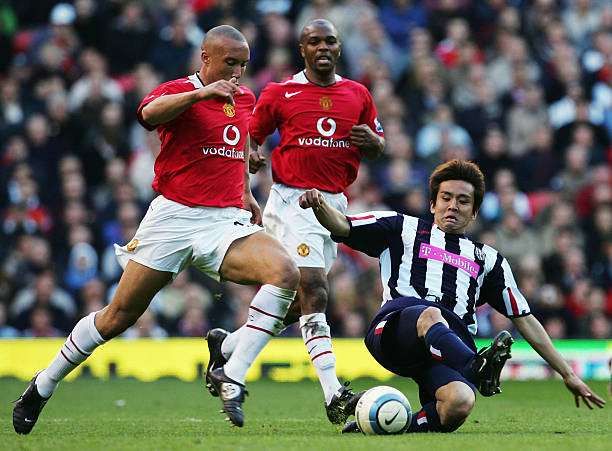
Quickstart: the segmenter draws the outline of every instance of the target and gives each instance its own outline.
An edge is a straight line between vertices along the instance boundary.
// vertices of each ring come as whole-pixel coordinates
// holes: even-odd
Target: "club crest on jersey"
[[[304,243],[302,243],[297,246],[297,252],[301,257],[305,257],[309,255],[310,253],[310,249],[308,245]]]
[[[319,103],[323,110],[329,110],[332,108],[333,104],[331,98],[326,96],[324,96],[319,99]]]
[[[484,261],[486,256],[483,250],[479,248],[476,247],[474,251],[475,255],[475,256],[478,260],[482,260]]]
[[[375,118],[374,123],[375,124],[375,128],[376,132],[381,133],[383,132],[383,128],[382,125],[378,119],[379,118]]]
[[[224,114],[228,117],[234,117],[235,115],[235,110],[234,106],[228,103],[227,103],[223,105],[223,110]]]
[[[126,245],[126,250],[129,252],[134,252],[136,249],[139,243],[139,240],[134,238]]]

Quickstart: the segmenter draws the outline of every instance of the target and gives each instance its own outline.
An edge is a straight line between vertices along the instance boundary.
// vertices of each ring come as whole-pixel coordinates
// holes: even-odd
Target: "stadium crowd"
[[[207,29],[224,22],[240,28],[251,44],[251,61],[244,82],[258,94],[268,82],[282,80],[302,68],[296,38],[306,21],[321,16],[337,24],[344,52],[339,72],[365,84],[373,94],[387,141],[384,158],[363,164],[357,180],[348,190],[350,212],[391,209],[417,216],[429,216],[427,177],[436,164],[454,157],[474,159],[487,175],[487,192],[472,236],[498,249],[512,264],[521,290],[551,337],[611,338],[612,301],[611,277],[612,265],[612,5],[599,0],[338,0],[291,1],[287,0],[77,0],[73,2],[0,0],[0,337],[65,336],[80,317],[107,305],[121,273],[112,244],[129,242],[152,197],[153,161],[159,149],[158,136],[137,124],[135,110],[141,99],[162,81],[185,76],[199,68],[200,43]],[[155,298],[149,311],[124,335],[130,337],[202,336],[211,327],[237,328],[243,323],[254,288],[213,281],[192,270],[183,272]],[[334,336],[361,337],[381,298],[377,261],[343,247],[330,276],[331,295],[328,315]],[[479,334],[487,337],[512,326],[507,319],[489,309],[479,309]],[[263,207],[272,181],[269,169],[253,176],[253,190]],[[273,148],[279,137],[271,137],[266,148]]]

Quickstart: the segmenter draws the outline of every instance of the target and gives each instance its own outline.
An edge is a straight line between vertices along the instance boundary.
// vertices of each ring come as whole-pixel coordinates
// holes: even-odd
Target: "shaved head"
[[[336,28],[333,23],[328,20],[324,19],[314,19],[306,24],[303,28],[300,35],[300,43],[315,29],[320,28],[328,28],[332,30],[334,35],[338,35]]]
[[[239,42],[243,42],[246,43],[247,41],[244,35],[239,31],[235,28],[229,25],[220,25],[209,30],[206,34],[202,42],[201,48],[204,49],[214,43],[218,42],[220,38],[224,38]]]
[[[201,78],[206,84],[214,82],[218,80],[229,80],[233,79],[237,82],[243,74],[250,57],[250,52],[248,43],[244,35],[235,28],[229,25],[220,25],[209,30],[206,34],[202,42],[201,53],[202,66],[199,72]]]

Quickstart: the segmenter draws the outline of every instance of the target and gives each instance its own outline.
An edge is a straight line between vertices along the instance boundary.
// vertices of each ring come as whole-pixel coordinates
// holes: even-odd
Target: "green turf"
[[[107,382],[81,378],[75,382],[63,384],[46,407],[36,427],[29,436],[16,436],[10,424],[11,402],[25,387],[25,383],[11,379],[0,379],[0,400],[2,420],[0,432],[0,449],[13,450],[163,450],[326,450],[371,450],[377,446],[377,451],[415,449],[446,450],[581,450],[612,449],[612,405],[600,410],[576,409],[570,396],[560,381],[504,383],[504,394],[488,399],[478,398],[476,408],[464,426],[455,433],[367,437],[360,434],[343,435],[325,419],[319,385],[313,382],[291,383],[258,382],[249,384],[251,395],[245,404],[246,423],[243,429],[231,428],[219,412],[219,401],[209,396],[199,384],[170,379],[147,383],[130,380],[112,380]],[[394,379],[388,383],[405,392],[414,405],[418,404],[415,385],[406,380]],[[354,382],[355,389],[363,389],[380,383],[368,379]],[[604,383],[594,383],[593,388],[603,395],[606,388]]]

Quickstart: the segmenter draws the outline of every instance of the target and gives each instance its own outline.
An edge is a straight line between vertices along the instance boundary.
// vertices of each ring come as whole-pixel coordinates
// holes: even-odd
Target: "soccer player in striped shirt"
[[[491,345],[477,353],[472,336],[477,332],[475,308],[485,302],[512,320],[520,333],[541,356],[561,375],[568,390],[574,395],[576,406],[582,401],[588,407],[603,407],[605,401],[596,394],[579,378],[556,350],[541,324],[530,312],[529,305],[519,290],[506,259],[491,247],[471,240],[463,234],[476,217],[484,195],[484,176],[476,164],[467,161],[452,160],[437,167],[430,177],[430,210],[434,218],[433,222],[388,211],[376,211],[348,217],[331,207],[317,190],[308,190],[299,199],[301,208],[312,208],[318,221],[331,232],[333,239],[365,253],[379,258],[383,288],[383,303],[370,326],[365,339],[366,347],[380,364],[395,374],[413,378],[419,386],[419,393],[422,409],[413,416],[408,432],[454,431],[465,421],[474,406],[476,389],[485,397],[500,393],[499,375],[510,354],[512,339],[507,331],[500,332]],[[348,422],[344,432],[356,431],[356,422]]]

